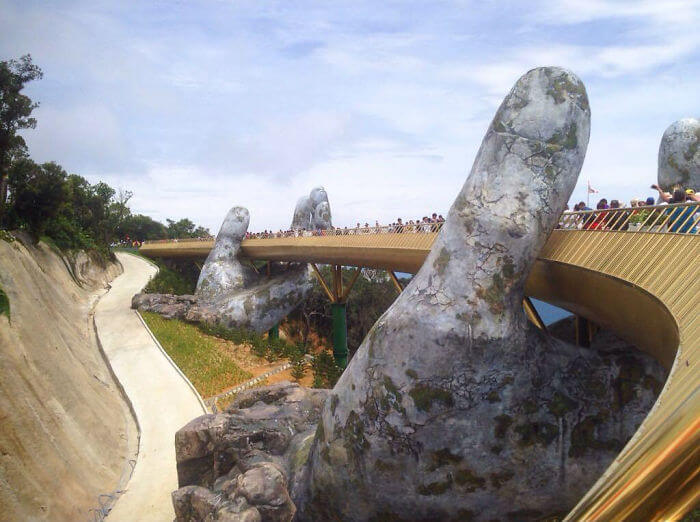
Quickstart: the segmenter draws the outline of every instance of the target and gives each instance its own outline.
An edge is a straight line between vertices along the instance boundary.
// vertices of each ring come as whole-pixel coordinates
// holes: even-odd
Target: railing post
[[[336,364],[343,369],[347,366],[348,356],[346,310],[346,303],[340,303],[336,302],[331,304],[332,316],[332,335],[333,353]]]

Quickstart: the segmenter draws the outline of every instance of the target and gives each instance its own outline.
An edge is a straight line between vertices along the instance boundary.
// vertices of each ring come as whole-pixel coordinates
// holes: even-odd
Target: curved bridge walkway
[[[604,474],[567,516],[567,520],[678,520],[700,501],[700,258],[700,208],[696,203],[657,207],[569,213],[562,215],[561,228],[554,230],[533,268],[526,284],[526,294],[562,307],[611,329],[650,354],[670,369],[669,377],[654,406],[636,433]],[[247,239],[241,245],[243,253],[251,259],[274,261],[301,261],[414,272],[420,268],[438,232],[404,228],[400,230],[331,231],[329,235],[306,237],[278,237]],[[213,241],[148,242],[141,249],[145,254],[156,257],[205,257],[213,245]]]
[[[131,306],[131,298],[142,289],[157,270],[153,265],[136,256],[118,252],[117,256],[125,271],[112,282],[110,291],[100,299],[95,312],[95,321],[98,337],[111,366],[133,407],[140,433],[138,458],[133,474],[124,493],[116,502],[108,517],[111,521],[171,521],[175,518],[170,494],[178,487],[174,443],[175,432],[192,419],[206,412],[197,396],[157,345]]]

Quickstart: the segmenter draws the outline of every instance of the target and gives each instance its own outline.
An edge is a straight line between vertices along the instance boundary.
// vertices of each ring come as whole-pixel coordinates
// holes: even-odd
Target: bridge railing
[[[613,209],[565,212],[561,215],[557,228],[567,230],[619,231],[688,234],[698,234],[700,230],[700,202],[674,204]],[[361,235],[376,234],[407,234],[436,233],[443,227],[444,221],[434,223],[423,223],[345,228],[338,227],[325,230],[291,230],[276,232],[250,233],[246,235],[246,239],[259,239]],[[144,241],[144,244],[180,243],[199,243],[205,241],[213,241],[212,236],[202,238],[170,239]]]
[[[562,213],[557,229],[571,230],[616,231],[658,233],[697,234],[700,227],[700,203],[696,202],[663,205],[569,212]]]
[[[279,232],[259,233],[248,234],[245,239],[257,239],[280,238],[303,237],[363,235],[378,234],[419,233],[434,233],[439,231],[445,222],[436,222],[434,223],[424,223],[393,225],[375,226],[344,228],[336,227],[331,229],[317,230],[291,230]]]

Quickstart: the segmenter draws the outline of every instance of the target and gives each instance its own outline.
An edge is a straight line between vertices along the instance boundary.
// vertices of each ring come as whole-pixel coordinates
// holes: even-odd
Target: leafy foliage
[[[194,281],[185,277],[181,272],[170,267],[160,260],[153,260],[158,265],[159,269],[158,273],[150,280],[144,290],[145,293],[154,293],[184,295],[189,295],[194,293],[196,282],[196,278]]]
[[[270,338],[245,329],[233,328],[229,328],[222,325],[210,325],[202,323],[197,326],[201,331],[207,334],[231,341],[237,344],[249,344],[254,354],[269,361],[273,361],[283,358],[288,358],[293,362],[303,358],[308,351],[303,343],[292,343],[280,338]]]
[[[26,156],[27,149],[24,138],[16,132],[23,129],[36,128],[36,119],[31,117],[31,113],[39,105],[21,92],[28,82],[41,78],[43,74],[40,68],[32,63],[31,55],[27,54],[16,60],[0,61],[0,224],[4,223],[5,215],[5,205],[7,197],[7,169],[13,158],[20,158]]]
[[[30,55],[25,55],[18,60],[0,61],[0,225],[6,229],[24,229],[37,238],[44,236],[51,238],[57,247],[64,250],[82,249],[100,252],[104,258],[108,254],[110,244],[125,241],[189,237],[209,235],[209,230],[197,226],[188,219],[168,220],[168,227],[144,215],[132,215],[127,203],[133,195],[130,191],[121,190],[117,191],[105,183],[90,184],[85,178],[75,174],[69,174],[59,165],[53,162],[38,164],[29,158],[25,141],[17,132],[22,129],[35,128],[37,122],[30,114],[39,105],[21,92],[27,82],[41,78],[43,73],[32,61]]]
[[[333,355],[327,351],[322,351],[314,357],[311,365],[314,377],[313,380],[313,388],[333,388],[335,384],[342,374],[342,369],[336,365]]]
[[[208,237],[211,235],[208,229],[200,226],[198,227],[190,220],[186,218],[176,221],[169,219],[166,220],[167,224],[166,234],[169,239],[181,239],[185,238]]]
[[[386,277],[370,278],[359,276],[356,281],[347,301],[347,335],[349,355],[353,355],[373,325],[395,300],[398,295],[397,291],[392,282]],[[305,340],[309,331],[313,330],[326,339],[330,339],[332,324],[331,307],[328,298],[318,282],[314,279],[313,287],[306,300],[301,306],[289,316],[294,320],[300,320],[305,326],[306,332],[301,336]],[[349,284],[355,269],[343,269],[343,278],[345,285]],[[330,281],[330,267],[323,267],[319,270],[326,281]]]

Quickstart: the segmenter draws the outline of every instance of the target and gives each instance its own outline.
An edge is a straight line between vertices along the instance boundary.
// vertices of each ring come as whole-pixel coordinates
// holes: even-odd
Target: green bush
[[[311,365],[314,376],[313,383],[313,388],[333,388],[342,374],[343,370],[339,367],[338,367],[332,354],[327,351],[323,351],[315,356]]]
[[[180,273],[166,266],[162,261],[153,260],[160,270],[149,282],[144,289],[144,293],[176,294],[174,295],[189,295],[195,292],[196,282],[187,279]]]

